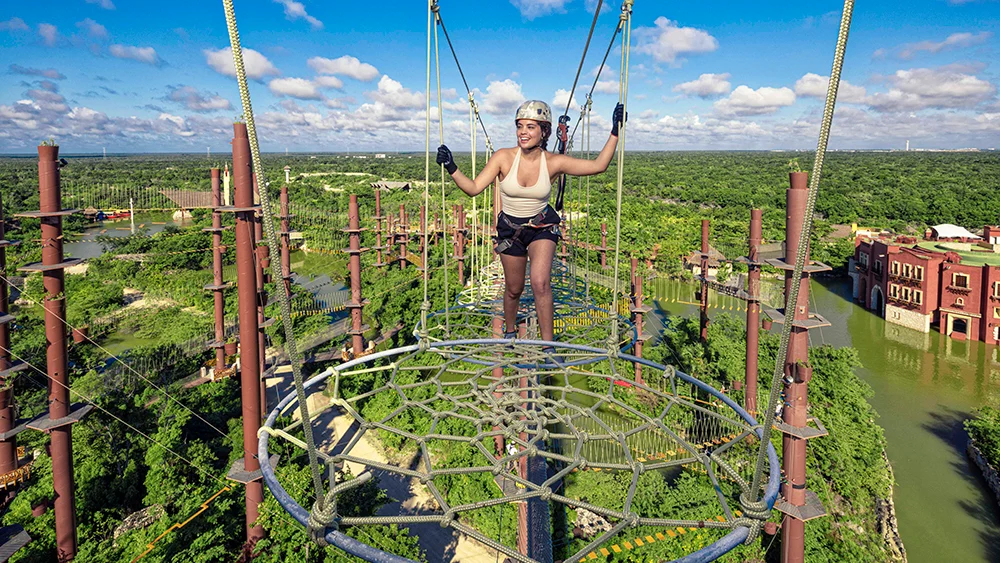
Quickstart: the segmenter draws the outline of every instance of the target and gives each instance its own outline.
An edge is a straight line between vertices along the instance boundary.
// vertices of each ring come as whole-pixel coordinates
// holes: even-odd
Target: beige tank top
[[[523,218],[534,217],[545,210],[552,188],[544,150],[542,152],[538,178],[534,186],[526,187],[520,185],[517,178],[521,153],[522,149],[518,148],[514,161],[509,172],[500,183],[500,193],[503,212],[512,217]]]

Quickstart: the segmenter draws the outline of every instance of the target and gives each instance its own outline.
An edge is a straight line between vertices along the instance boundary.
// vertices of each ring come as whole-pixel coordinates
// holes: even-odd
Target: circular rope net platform
[[[383,477],[411,480],[412,487],[433,499],[431,508],[419,514],[342,518],[333,506],[333,520],[318,527],[327,543],[369,561],[408,561],[366,545],[340,531],[341,527],[397,524],[404,527],[434,524],[462,533],[518,562],[538,561],[520,553],[515,546],[479,531],[512,504],[522,504],[544,524],[530,528],[528,542],[551,543],[548,511],[594,515],[604,526],[585,540],[566,540],[567,563],[578,562],[604,547],[645,536],[689,533],[700,538],[683,561],[710,561],[756,536],[779,491],[779,464],[773,446],[768,445],[764,496],[749,490],[762,433],[756,421],[724,394],[670,367],[622,354],[613,357],[599,349],[563,343],[521,341],[512,350],[504,340],[466,340],[428,343],[385,351],[335,367],[305,383],[308,393],[324,388],[335,410],[358,430],[352,434],[328,437],[327,442],[341,444],[318,452],[321,461],[330,466],[346,462],[359,464]],[[284,429],[275,427],[279,417],[298,409],[295,393],[286,396],[269,416],[260,434],[258,455],[267,460],[272,436],[303,447],[295,434],[296,422]],[[311,499],[291,498],[268,463],[262,466],[263,479],[276,499],[297,521],[308,526]],[[563,368],[540,351],[546,345],[555,345],[559,355],[587,354],[604,358],[583,368]],[[415,462],[401,466],[371,454],[359,444],[372,437],[389,452],[416,453]],[[599,474],[621,484],[598,495],[587,484]],[[516,368],[527,355],[543,367],[529,370]],[[337,492],[366,480],[356,478],[337,485]],[[636,366],[642,367],[643,381],[636,381]]]

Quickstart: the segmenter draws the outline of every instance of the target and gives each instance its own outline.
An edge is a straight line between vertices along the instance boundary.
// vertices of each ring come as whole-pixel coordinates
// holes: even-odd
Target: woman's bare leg
[[[551,286],[551,272],[556,246],[555,241],[544,239],[537,239],[528,245],[528,256],[531,262],[531,274],[530,279],[536,310],[542,340],[552,341],[554,337],[553,319],[554,315],[554,307]]]
[[[517,330],[516,320],[520,299],[524,289],[527,257],[511,256],[502,253],[500,257],[504,272],[505,287],[504,298],[504,306],[505,332],[509,333]]]

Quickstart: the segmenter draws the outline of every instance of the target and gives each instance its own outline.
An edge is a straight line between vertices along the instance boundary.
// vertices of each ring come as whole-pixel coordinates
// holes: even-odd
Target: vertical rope
[[[590,245],[590,196],[591,178],[588,174],[586,182],[586,200],[587,216],[585,220],[586,242],[585,250],[586,263],[585,270],[586,274],[585,285],[585,295],[588,303],[590,299],[590,256],[591,252]],[[591,121],[592,97],[588,94],[586,106],[585,123],[585,127],[584,131],[587,157],[588,161],[591,157]]]
[[[477,205],[478,195],[473,197],[472,240],[470,247],[471,256],[469,257],[471,262],[470,279],[472,289],[476,287],[477,263],[476,259],[477,255],[476,248],[477,244],[478,210]],[[476,179],[476,120],[476,106],[472,92],[468,93],[470,105],[470,133],[471,155],[471,168],[472,174],[469,178]]]
[[[775,410],[780,393],[780,386],[788,351],[795,309],[797,305],[802,275],[812,233],[813,218],[825,154],[827,148],[851,23],[854,4],[854,0],[845,0],[843,11],[820,131],[809,187],[804,223],[799,239],[799,246],[792,275],[792,281],[785,307],[786,317],[782,327],[779,351],[771,383],[771,390],[763,428],[765,436],[769,436],[775,417]],[[766,446],[770,443],[770,439],[761,441],[752,486],[750,490],[755,497],[760,491],[761,480],[766,458]]]
[[[433,19],[433,11],[437,0],[428,0],[427,26],[426,67],[426,81],[425,98],[426,102],[425,115],[425,178],[424,205],[425,211],[422,229],[424,238],[423,251],[423,300],[421,312],[421,342],[427,341],[428,329],[427,325],[430,306],[428,295],[429,277],[428,257],[429,237],[428,219],[430,214],[429,196],[430,172],[430,129],[431,125],[430,112],[431,96],[430,92],[431,80],[431,30]]]
[[[615,260],[612,304],[610,349],[615,353],[618,349],[619,336],[618,315],[619,275],[620,263],[621,219],[622,203],[626,123],[623,115],[623,120],[619,127],[617,170],[616,238],[615,247]],[[622,47],[619,89],[619,103],[623,104],[625,112],[627,109],[631,23],[632,5],[634,0],[625,0],[622,9],[621,19],[624,26],[624,32],[622,36]]]
[[[444,305],[446,335],[450,336],[450,301],[448,249],[448,217],[446,205],[445,182],[446,172],[443,164],[440,164],[440,175],[442,211],[442,247],[444,278],[444,294],[445,298]],[[437,91],[437,100],[440,143],[444,144],[443,115],[441,85],[441,70],[439,52],[438,25],[435,25],[433,30]],[[440,23],[437,1],[433,0],[432,10],[436,19]],[[429,267],[425,262],[425,269]]]

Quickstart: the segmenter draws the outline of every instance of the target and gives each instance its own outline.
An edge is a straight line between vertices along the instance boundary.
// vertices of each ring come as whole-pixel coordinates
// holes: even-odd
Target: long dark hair
[[[538,122],[541,130],[541,142],[540,146],[542,150],[547,150],[547,144],[548,140],[551,135],[552,129],[551,124],[547,122]]]

